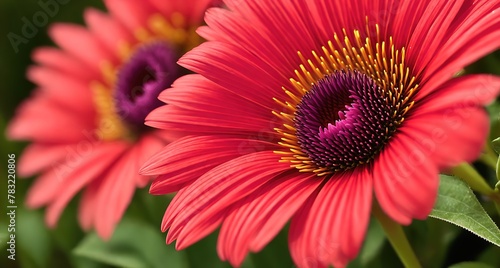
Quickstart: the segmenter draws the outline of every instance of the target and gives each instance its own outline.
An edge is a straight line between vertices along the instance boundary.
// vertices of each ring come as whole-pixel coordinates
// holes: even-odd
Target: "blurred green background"
[[[0,200],[0,267],[176,267],[230,267],[227,263],[219,261],[215,251],[216,234],[211,234],[208,238],[184,251],[176,252],[172,245],[166,246],[164,242],[165,235],[159,229],[161,219],[169,197],[155,197],[148,195],[147,190],[138,191],[134,201],[110,242],[106,243],[102,241],[93,233],[85,235],[80,230],[76,221],[76,208],[77,202],[73,201],[65,211],[57,228],[49,231],[44,225],[43,210],[30,211],[23,206],[23,200],[32,178],[16,180],[16,189],[17,210],[16,219],[16,261],[12,261],[7,258],[7,230],[8,220],[6,207],[7,179],[7,154],[15,153],[17,161],[26,143],[8,141],[1,135],[0,144],[0,175]],[[0,19],[2,42],[0,42],[0,77],[4,84],[1,88],[0,103],[0,129],[4,134],[6,124],[13,115],[18,104],[30,95],[35,86],[24,78],[26,69],[32,62],[29,55],[36,46],[53,45],[46,32],[48,25],[55,22],[66,22],[83,23],[82,13],[86,5],[104,9],[100,0],[78,1],[69,0],[67,4],[59,5],[59,11],[52,17],[48,16],[48,24],[40,27],[34,37],[28,38],[27,43],[20,43],[16,52],[9,39],[9,32],[21,36],[24,23],[23,18],[32,21],[34,14],[43,10],[38,1],[29,1],[3,0],[0,4]],[[490,265],[485,267],[500,267],[500,249],[466,231],[437,220],[431,219],[424,222],[418,222],[405,229],[422,262],[425,267],[445,267],[458,262],[479,260]],[[362,253],[349,267],[401,267],[399,260],[386,240],[380,227],[375,223],[371,225]],[[242,267],[294,267],[288,253],[286,229],[265,250],[248,258]],[[470,72],[481,72],[500,73],[500,56],[497,52],[468,68]],[[498,129],[498,109],[493,108],[494,129]],[[486,204],[486,210],[493,211],[490,204]],[[498,214],[492,218],[499,224]],[[492,176],[491,172],[487,172],[487,176]],[[478,164],[479,169],[485,168]]]

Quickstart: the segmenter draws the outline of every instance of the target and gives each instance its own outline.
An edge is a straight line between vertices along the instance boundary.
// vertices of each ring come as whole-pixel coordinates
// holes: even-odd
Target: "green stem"
[[[491,158],[496,159],[498,158],[498,154],[492,149],[491,142],[487,142],[483,150],[484,154],[486,154]]]
[[[484,147],[483,152],[479,159],[481,161],[487,165],[491,167],[496,170],[497,168],[498,157],[499,157],[496,152],[492,149],[492,145],[491,142],[487,142]]]
[[[488,197],[498,205],[500,205],[500,191],[492,189],[481,175],[469,164],[463,163],[453,169],[453,174],[465,181],[473,190],[478,192]]]
[[[497,172],[495,172],[497,180],[498,180],[497,184],[500,183],[500,158],[498,158],[497,161],[495,171]],[[499,187],[494,187],[497,188]]]
[[[485,153],[483,153],[478,159],[486,165],[490,167],[495,170],[496,170],[497,160],[498,157],[493,157],[492,155]]]
[[[453,169],[453,174],[465,181],[473,190],[478,192],[484,195],[491,196],[495,194],[494,190],[490,187],[486,181],[470,164],[466,163],[462,163]]]
[[[405,267],[412,268],[422,268],[412,248],[407,239],[403,229],[399,224],[394,221],[383,212],[378,203],[375,203],[373,207],[373,214],[377,219],[381,225],[384,230],[389,241],[399,257]]]

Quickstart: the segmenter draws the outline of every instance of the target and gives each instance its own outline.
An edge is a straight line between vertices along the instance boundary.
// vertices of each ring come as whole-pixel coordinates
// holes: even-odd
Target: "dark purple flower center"
[[[318,167],[325,168],[335,171],[348,169],[368,162],[380,151],[397,128],[392,115],[394,109],[382,95],[381,89],[370,77],[357,71],[337,71],[320,80],[314,85],[297,106],[294,119],[298,141],[301,148]]]
[[[176,63],[177,59],[177,53],[167,44],[162,42],[158,42],[138,48],[134,55],[122,67],[119,72],[114,97],[117,110],[122,119],[132,125],[139,127],[143,127],[146,116],[154,109],[163,104],[158,100],[158,96],[161,91],[171,86],[172,82],[180,75],[180,70]]]

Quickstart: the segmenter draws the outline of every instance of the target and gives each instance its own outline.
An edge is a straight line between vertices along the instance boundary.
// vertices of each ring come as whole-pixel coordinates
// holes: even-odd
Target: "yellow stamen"
[[[177,46],[182,48],[183,51],[187,51],[191,49],[201,43],[201,38],[196,32],[196,27],[188,26],[186,21],[183,15],[179,13],[174,13],[170,19],[170,22],[160,15],[153,15],[148,23],[149,27],[154,35],[163,39]]]
[[[108,85],[114,85],[116,81],[116,74],[117,70],[115,68],[112,64],[112,63],[108,61],[105,61],[101,63],[101,70],[103,78]]]
[[[93,92],[94,100],[99,119],[98,124],[96,131],[97,136],[102,140],[112,140],[121,139],[130,136],[126,127],[119,116],[116,112],[113,99],[111,92],[107,87],[102,84],[98,82],[93,82],[90,87]]]

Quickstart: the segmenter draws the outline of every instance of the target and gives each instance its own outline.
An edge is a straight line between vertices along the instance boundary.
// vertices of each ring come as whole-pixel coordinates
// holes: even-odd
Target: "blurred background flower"
[[[176,64],[177,59],[187,50],[200,43],[201,39],[194,31],[202,23],[204,11],[212,0],[144,1],[140,3],[132,0],[123,1],[107,0],[105,4],[110,15],[89,7],[84,12],[84,19],[88,28],[74,24],[53,24],[49,29],[49,35],[60,48],[47,47],[37,48],[32,57],[38,64],[28,69],[27,77],[39,87],[26,102],[20,105],[15,116],[7,128],[7,136],[12,139],[32,141],[18,161],[18,174],[24,178],[42,172],[28,192],[26,203],[33,208],[47,206],[46,219],[47,226],[54,227],[67,204],[78,192],[83,191],[79,208],[79,222],[84,230],[95,228],[102,238],[109,238],[132,198],[136,188],[142,188],[148,184],[150,177],[137,174],[138,167],[150,156],[170,140],[169,131],[158,131],[143,125],[146,115],[162,103],[156,98],[162,90],[170,86],[175,79],[183,74],[183,70]],[[51,8],[54,12],[60,8],[58,2],[54,1],[44,6],[47,12]],[[15,48],[14,38],[10,34],[9,39]]]
[[[150,196],[147,189],[138,190],[121,222],[108,242],[104,242],[94,231],[83,233],[77,221],[79,196],[70,201],[54,229],[48,229],[45,224],[44,209],[33,210],[26,208],[26,194],[35,180],[20,179],[16,181],[16,261],[8,260],[9,234],[8,229],[9,221],[6,204],[7,180],[5,175],[0,181],[0,250],[0,267],[190,267],[194,268],[217,267],[230,267],[228,263],[221,262],[216,255],[216,233],[187,249],[177,252],[172,245],[165,245],[165,234],[160,232],[161,219],[170,197]],[[37,86],[26,79],[26,71],[33,63],[31,56],[37,46],[56,46],[48,35],[48,25],[57,22],[69,22],[84,25],[83,11],[90,6],[106,12],[104,4],[99,0],[91,0],[83,2],[67,0],[48,0],[23,2],[12,0],[5,0],[0,3],[0,16],[2,41],[0,45],[0,76],[5,82],[0,95],[0,127],[3,134],[21,102],[29,97]],[[480,261],[492,267],[500,267],[500,249],[459,227],[433,219],[421,222],[417,221],[405,230],[424,266],[429,267],[446,267],[452,264],[465,261]],[[402,265],[386,240],[380,227],[375,223],[370,223],[366,241],[358,258],[351,263],[350,267],[398,267]],[[242,267],[293,267],[287,247],[286,227],[262,252],[248,255]],[[0,161],[0,174],[7,174],[7,154],[15,153],[18,161],[27,143],[8,140],[3,135],[0,139]],[[500,74],[500,53],[496,52],[468,68],[467,72],[486,72]],[[500,136],[499,118],[500,106],[496,103],[488,108],[492,115],[492,137]],[[499,219],[490,203],[484,203],[486,209],[498,224]],[[477,166],[488,179],[495,175],[486,170],[485,165],[478,162]],[[47,6],[49,2],[58,3],[58,10],[47,11]]]

